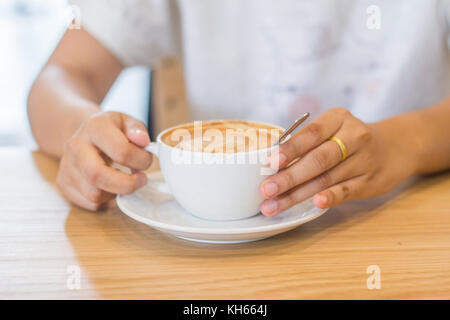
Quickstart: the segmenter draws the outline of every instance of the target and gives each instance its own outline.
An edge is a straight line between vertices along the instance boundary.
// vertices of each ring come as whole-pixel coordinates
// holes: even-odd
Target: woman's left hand
[[[283,169],[266,179],[260,186],[260,191],[266,199],[261,206],[261,212],[267,216],[273,216],[308,198],[313,196],[313,203],[320,208],[327,208],[350,200],[375,196],[386,192],[414,172],[414,159],[410,156],[403,139],[399,139],[399,134],[383,125],[365,123],[353,116],[348,110],[341,108],[335,108],[329,110],[300,130],[287,141],[279,146],[278,152],[271,155],[270,164],[273,169]],[[338,142],[328,139],[334,136],[341,140],[347,149],[347,157],[343,160],[343,154]]]

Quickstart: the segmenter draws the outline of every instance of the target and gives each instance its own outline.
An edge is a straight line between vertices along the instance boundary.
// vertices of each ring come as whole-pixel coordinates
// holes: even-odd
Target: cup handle
[[[153,188],[162,193],[171,194],[171,192],[167,183],[165,182],[153,181],[149,181],[148,184],[149,184],[151,188]],[[159,158],[159,144],[156,142],[152,142],[148,145],[144,149]]]
[[[150,144],[149,145],[145,147],[145,150],[153,154],[158,157],[159,157],[159,146],[157,142],[150,142]]]

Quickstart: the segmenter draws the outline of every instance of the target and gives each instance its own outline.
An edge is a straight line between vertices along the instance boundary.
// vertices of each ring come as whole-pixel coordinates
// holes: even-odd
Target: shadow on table
[[[67,217],[65,228],[67,237],[70,241],[82,267],[99,293],[106,298],[139,297],[155,298],[150,284],[166,278],[167,283],[174,281],[173,286],[177,285],[176,281],[189,281],[190,277],[195,278],[206,274],[226,272],[231,286],[233,278],[251,275],[253,268],[259,268],[259,275],[266,273],[268,278],[291,262],[286,260],[290,253],[306,251],[310,247],[333,234],[354,226],[370,218],[389,202],[410,192],[409,188],[418,178],[410,178],[388,194],[377,198],[355,201],[333,208],[317,219],[286,233],[264,240],[242,244],[216,245],[191,242],[169,236],[133,220],[119,211],[114,201],[108,210],[96,213],[83,210],[74,206]],[[33,155],[36,164],[45,179],[54,184],[56,177],[57,163],[36,151]],[[434,183],[438,183],[439,179],[428,179],[415,185],[414,189],[428,187]],[[188,297],[190,292],[182,292],[179,297]],[[112,278],[121,280],[118,285]],[[115,283],[115,287],[111,287],[111,283]]]

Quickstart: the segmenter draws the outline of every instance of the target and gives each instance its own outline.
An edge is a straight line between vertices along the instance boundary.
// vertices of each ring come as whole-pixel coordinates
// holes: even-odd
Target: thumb
[[[123,131],[127,137],[130,142],[140,147],[146,147],[150,142],[150,140],[146,126],[142,122],[131,117],[127,115],[122,115]]]

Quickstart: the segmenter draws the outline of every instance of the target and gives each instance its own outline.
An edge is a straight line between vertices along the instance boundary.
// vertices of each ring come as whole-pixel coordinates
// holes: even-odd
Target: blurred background
[[[19,146],[36,147],[28,123],[26,109],[27,96],[33,81],[48,58],[71,21],[71,11],[66,0],[0,0],[0,43],[2,44],[0,52],[0,146]],[[149,102],[150,74],[149,70],[143,67],[133,67],[124,71],[111,89],[103,103],[105,110],[112,110],[124,112],[146,122]]]

